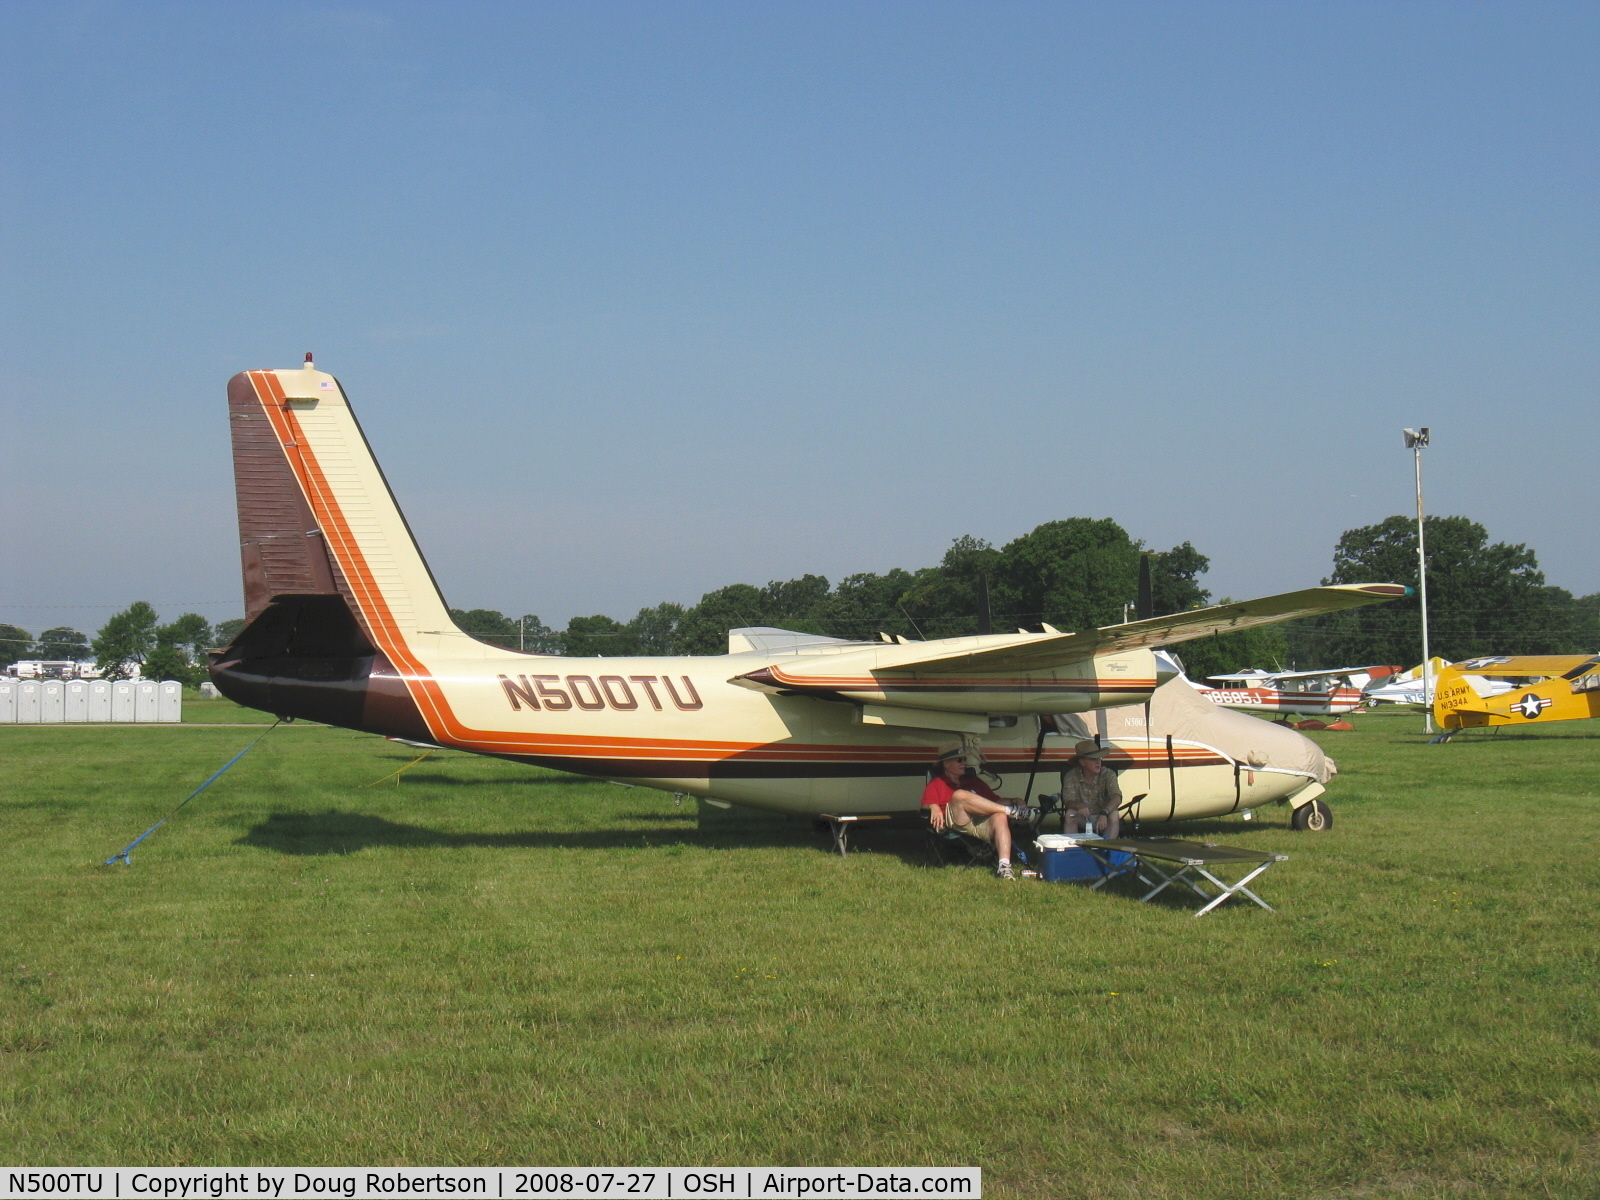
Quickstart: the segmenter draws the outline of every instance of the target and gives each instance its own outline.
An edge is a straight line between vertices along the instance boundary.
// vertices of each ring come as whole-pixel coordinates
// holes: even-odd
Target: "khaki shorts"
[[[947,826],[960,834],[976,838],[992,845],[994,841],[993,815],[983,817],[977,823],[949,821]]]

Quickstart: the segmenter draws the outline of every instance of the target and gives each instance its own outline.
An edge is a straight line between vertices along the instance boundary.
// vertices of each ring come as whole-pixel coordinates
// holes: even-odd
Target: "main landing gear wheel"
[[[1321,800],[1317,798],[1294,810],[1291,815],[1291,828],[1300,831],[1323,832],[1332,828],[1333,820],[1330,808]]]

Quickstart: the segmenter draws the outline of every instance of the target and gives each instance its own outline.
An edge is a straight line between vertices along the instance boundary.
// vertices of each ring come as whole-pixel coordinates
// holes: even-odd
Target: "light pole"
[[[1421,617],[1423,699],[1425,708],[1425,732],[1433,734],[1431,671],[1428,629],[1428,621],[1421,457],[1421,452],[1429,443],[1429,427],[1403,430],[1405,445],[1414,454],[1418,540],[1419,578],[1419,597]]]

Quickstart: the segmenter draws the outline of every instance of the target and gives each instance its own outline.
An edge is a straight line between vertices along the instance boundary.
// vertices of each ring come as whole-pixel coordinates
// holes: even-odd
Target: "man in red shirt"
[[[1008,819],[1029,820],[1036,811],[1005,801],[968,768],[965,751],[956,748],[939,757],[939,771],[926,786],[920,804],[929,810],[929,820],[936,831],[949,826],[962,834],[979,838],[994,845],[999,859],[996,874],[1003,879],[1015,879],[1011,864],[1012,840]]]

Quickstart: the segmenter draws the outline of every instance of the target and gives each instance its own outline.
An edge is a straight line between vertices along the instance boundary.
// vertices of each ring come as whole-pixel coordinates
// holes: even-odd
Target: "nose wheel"
[[[1299,831],[1322,832],[1329,830],[1334,823],[1330,808],[1321,799],[1315,799],[1293,810],[1291,816],[1291,827]]]

